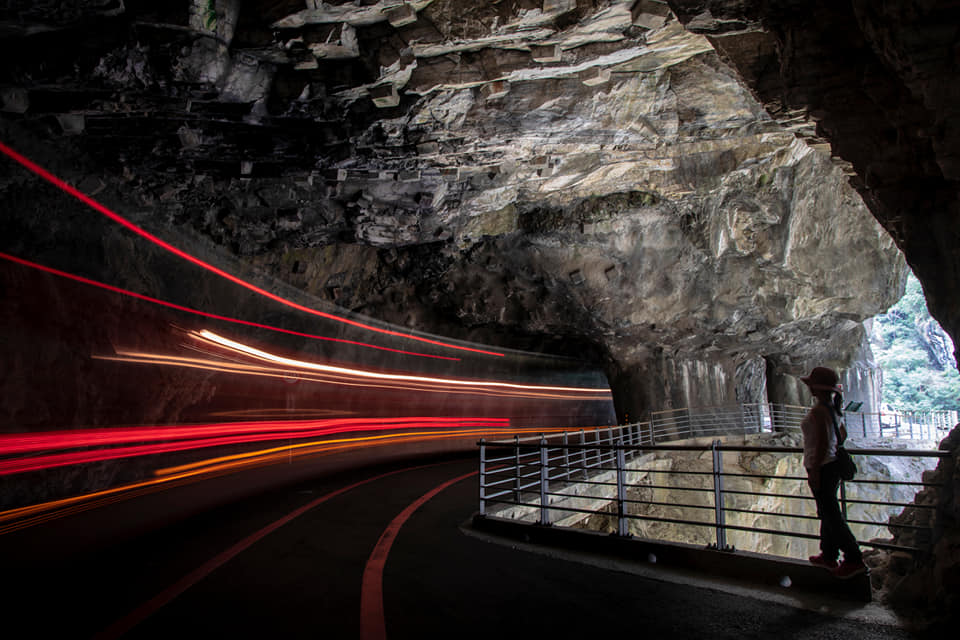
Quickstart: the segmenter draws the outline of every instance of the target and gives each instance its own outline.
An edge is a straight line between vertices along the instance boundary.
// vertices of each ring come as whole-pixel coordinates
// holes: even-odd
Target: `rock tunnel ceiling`
[[[876,154],[850,132],[855,120],[836,100],[810,112],[816,94],[800,79],[771,72],[778,51],[798,65],[805,50],[795,45],[802,24],[789,10],[767,16],[741,2],[514,0],[491,3],[454,0],[322,2],[193,0],[175,3],[94,0],[72,3],[8,3],[0,18],[0,131],[9,143],[33,154],[80,188],[146,224],[204,238],[292,285],[378,319],[467,339],[593,357],[604,362],[622,414],[665,405],[759,400],[767,386],[789,400],[793,391],[775,380],[823,361],[844,367],[863,355],[863,320],[887,309],[901,294],[906,268],[887,226],[930,291],[929,255],[916,252],[916,228],[889,182],[926,170],[931,219],[942,227],[934,260],[956,273],[954,206],[942,167],[950,167],[951,130],[897,162],[909,141],[907,125],[895,149]],[[29,200],[34,186],[10,166],[2,167],[0,183],[6,197]],[[863,22],[892,56],[898,45],[879,15]],[[895,110],[902,118],[943,117],[947,107],[908,113],[905,98]],[[941,294],[939,319],[954,336],[953,312]]]

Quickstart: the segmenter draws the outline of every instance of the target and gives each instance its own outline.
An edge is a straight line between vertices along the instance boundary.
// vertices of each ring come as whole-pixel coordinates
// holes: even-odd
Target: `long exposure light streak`
[[[214,459],[208,467],[191,467],[179,472],[158,475],[152,478],[107,489],[21,507],[0,512],[0,535],[77,513],[157,491],[258,466],[266,466],[291,458],[325,455],[368,446],[385,446],[400,441],[418,441],[424,438],[412,431],[392,434],[304,443],[299,450],[287,452],[286,447],[263,451],[263,459],[218,461]],[[429,438],[469,438],[506,435],[504,431],[495,429],[472,429],[436,434],[429,434]],[[510,429],[509,434],[520,433],[558,433],[561,429],[521,429]]]
[[[307,382],[315,382],[350,387],[359,387],[371,389],[419,391],[428,393],[459,394],[493,397],[532,398],[563,400],[571,400],[571,393],[563,390],[555,393],[537,390],[494,388],[481,382],[475,385],[467,383],[454,388],[438,385],[435,381],[423,382],[398,379],[372,379],[335,373],[312,372],[301,369],[289,369],[170,355],[132,352],[119,349],[116,356],[92,356],[96,359],[136,364],[146,364],[178,367],[224,373],[255,376],[288,380],[292,378]],[[596,389],[591,393],[585,390],[575,399],[584,400],[609,400],[609,391]]]
[[[380,445],[394,443],[398,441],[426,441],[456,438],[474,438],[503,435],[504,431],[487,428],[472,428],[439,432],[406,432],[292,444],[267,449],[220,457],[174,467],[156,470],[153,475],[160,477],[171,474],[202,473],[209,471],[270,464],[276,461],[286,461],[291,454],[295,457],[336,450],[342,447],[330,447],[347,443],[360,443]],[[556,429],[515,429],[509,431],[510,435],[528,433],[554,433],[562,430]]]
[[[327,429],[331,432],[350,430],[384,428],[404,428],[412,425],[438,427],[455,427],[468,425],[509,426],[509,418],[453,417],[388,417],[368,419],[347,418],[319,420],[263,421],[198,424],[192,425],[158,425],[131,427],[94,428],[81,430],[53,431],[25,434],[0,434],[0,455],[10,455],[57,449],[120,445],[135,442],[150,442],[189,439],[198,439],[249,434],[272,434],[282,438],[320,429]]]
[[[459,386],[530,391],[564,392],[572,394],[593,394],[602,393],[607,396],[609,391],[596,388],[540,385],[526,385],[513,383],[418,376],[382,373],[357,369],[346,368],[283,357],[229,339],[207,330],[192,333],[196,338],[263,361],[285,365],[298,369],[318,371],[378,380],[415,382],[445,385],[455,388]]]
[[[175,441],[48,454],[0,460],[0,476],[35,471],[70,465],[176,452],[189,450],[288,438],[310,438],[340,433],[393,430],[399,428],[448,428],[468,425],[473,426],[502,427],[510,425],[508,420],[487,420],[485,424],[471,424],[471,419],[463,422],[427,419],[400,420],[340,422],[334,425],[324,425],[306,429],[302,423],[290,428],[281,423],[229,426],[207,427],[214,432],[208,436],[202,428],[169,428],[156,435],[150,429],[126,430],[114,440],[107,431],[99,430],[94,441],[81,434],[72,437],[61,433],[45,439],[43,434],[30,437],[5,437],[0,440],[0,454],[22,453],[29,447],[31,451],[71,448],[93,443],[112,444],[119,442],[131,442],[133,433],[140,430],[144,441],[177,438]],[[44,449],[36,448],[42,441],[49,445]]]
[[[0,151],[22,166],[116,223],[163,249],[192,264],[257,294],[291,308],[306,313],[373,332],[402,338],[451,349],[500,357],[504,357],[503,353],[464,346],[411,334],[378,327],[302,305],[265,290],[202,260],[176,247],[143,229],[69,184],[0,141]]]
[[[423,353],[391,348],[362,342],[301,332],[256,322],[244,320],[203,311],[156,298],[36,263],[0,251],[0,258],[17,264],[91,286],[146,302],[202,317],[306,338],[344,344],[414,356],[445,360],[459,361],[460,358]]]

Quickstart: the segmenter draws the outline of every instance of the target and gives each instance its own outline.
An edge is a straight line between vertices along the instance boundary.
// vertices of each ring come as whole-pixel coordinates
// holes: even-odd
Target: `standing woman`
[[[803,435],[803,462],[807,472],[809,485],[815,498],[820,525],[820,554],[809,558],[812,564],[831,570],[834,575],[840,578],[849,578],[867,571],[857,542],[842,514],[838,500],[837,493],[841,479],[839,465],[836,461],[837,448],[846,439],[846,431],[840,420],[840,410],[842,399],[838,375],[831,368],[815,367],[809,376],[800,378],[807,385],[817,402],[800,423]],[[841,564],[836,561],[841,550],[845,553]]]

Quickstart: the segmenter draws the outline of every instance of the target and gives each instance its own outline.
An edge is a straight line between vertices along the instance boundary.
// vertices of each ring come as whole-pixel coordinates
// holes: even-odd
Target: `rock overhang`
[[[85,4],[90,36],[74,36],[95,54],[64,76],[44,77],[38,67],[11,65],[5,77],[4,125],[68,146],[93,161],[82,169],[153,222],[190,229],[294,285],[375,317],[468,337],[533,346],[593,345],[612,376],[705,376],[701,398],[669,382],[638,404],[736,399],[737,370],[761,357],[786,375],[823,360],[842,362],[861,346],[858,322],[893,304],[903,284],[903,260],[847,182],[843,166],[769,116],[734,70],[721,60],[710,41],[669,16],[652,28],[630,2],[508,3],[492,5],[437,0],[403,4],[404,18],[387,15],[400,3],[286,4],[288,14],[257,12],[235,2],[191,3],[189,11],[132,7],[107,15],[99,2]],[[33,45],[26,28],[4,46]],[[120,24],[124,36],[103,35]]]

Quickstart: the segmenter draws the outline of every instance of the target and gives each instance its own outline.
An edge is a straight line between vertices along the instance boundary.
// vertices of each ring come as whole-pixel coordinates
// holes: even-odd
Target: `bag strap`
[[[838,450],[842,446],[837,418],[837,416],[832,407],[828,407],[828,408],[836,437],[837,445]]]

